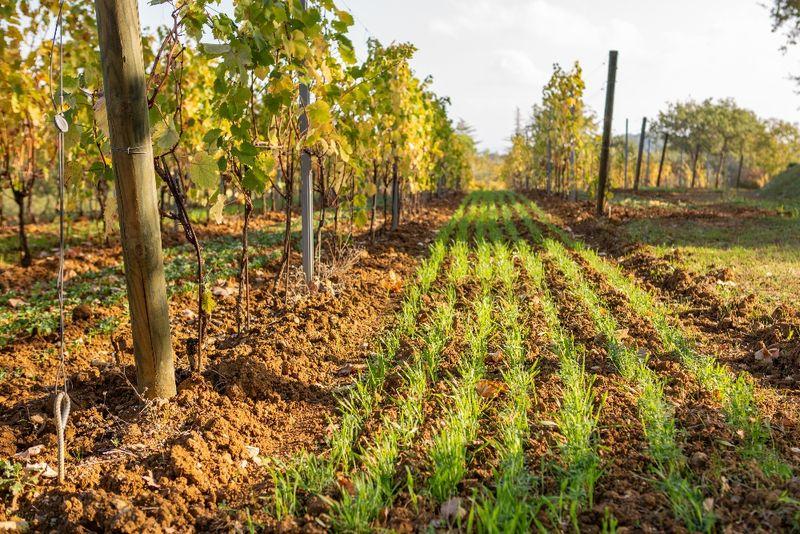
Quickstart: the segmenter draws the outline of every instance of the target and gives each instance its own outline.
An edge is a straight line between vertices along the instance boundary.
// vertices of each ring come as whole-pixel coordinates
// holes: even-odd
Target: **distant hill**
[[[762,188],[760,195],[766,197],[776,199],[785,199],[800,200],[800,165],[792,165],[784,171],[777,175]]]

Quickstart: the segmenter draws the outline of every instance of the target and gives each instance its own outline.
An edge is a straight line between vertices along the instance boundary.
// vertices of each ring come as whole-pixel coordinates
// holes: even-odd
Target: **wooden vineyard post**
[[[609,59],[604,118],[604,123],[600,159],[600,163],[598,183],[596,211],[598,216],[603,216],[604,208],[605,193],[608,181],[611,132],[613,116],[615,85],[618,53],[615,49],[609,52]]]
[[[645,135],[647,122],[647,118],[645,117],[642,122],[642,126],[638,150],[638,156],[636,170],[634,180],[634,191],[638,191],[639,187],[642,165],[642,159],[644,147]]]
[[[656,186],[657,188],[661,188],[661,183],[662,173],[666,155],[669,138],[669,133],[664,133],[664,139],[660,161],[658,171]]]
[[[301,179],[300,201],[301,205],[301,243],[303,270],[306,284],[310,285],[314,275],[314,240],[313,217],[313,186],[311,172],[311,156],[308,149],[304,148],[301,153],[300,167]],[[300,137],[305,137],[309,127],[308,117],[305,109],[310,103],[310,92],[307,84],[300,83],[300,98],[303,111],[300,117]],[[303,9],[307,8],[307,0],[301,0]]]
[[[171,341],[154,166],[146,94],[145,77],[137,1],[133,0],[95,0],[103,77],[119,216],[138,388],[147,398],[168,398],[176,394],[173,355]]]

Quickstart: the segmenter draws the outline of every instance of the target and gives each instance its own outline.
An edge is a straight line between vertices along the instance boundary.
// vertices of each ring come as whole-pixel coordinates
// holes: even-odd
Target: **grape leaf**
[[[198,187],[206,189],[215,189],[218,185],[219,173],[216,159],[207,152],[202,151],[195,154],[189,164],[189,174],[191,179]]]

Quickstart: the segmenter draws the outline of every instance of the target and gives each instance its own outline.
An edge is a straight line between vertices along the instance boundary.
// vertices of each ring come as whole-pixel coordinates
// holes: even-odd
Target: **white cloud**
[[[458,29],[451,23],[447,21],[440,19],[437,19],[430,21],[428,25],[430,30],[434,33],[440,34],[449,37],[456,37]]]
[[[546,77],[542,70],[538,68],[533,60],[525,52],[515,49],[500,49],[493,52],[498,61],[497,64],[503,75],[501,80],[513,80],[512,84],[518,84],[531,85],[535,87],[539,87],[546,81]]]

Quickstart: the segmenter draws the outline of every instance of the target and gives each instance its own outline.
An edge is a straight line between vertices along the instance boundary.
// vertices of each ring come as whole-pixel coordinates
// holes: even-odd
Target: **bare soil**
[[[332,270],[315,293],[294,290],[285,307],[283,290],[272,291],[273,265],[252,281],[252,329],[240,337],[236,335],[236,281],[225,281],[210,325],[206,368],[200,375],[188,373],[187,342],[194,334],[192,295],[176,295],[169,304],[179,378],[178,395],[166,403],[141,400],[130,382],[135,381],[129,326],[122,318],[111,336],[83,336],[92,325],[106,317],[125,317],[120,305],[91,310],[88,318],[78,314],[67,323],[68,358],[66,362],[73,408],[67,428],[67,482],[59,487],[52,478],[31,474],[25,476],[25,489],[18,499],[0,508],[0,520],[23,519],[35,530],[144,532],[243,531],[250,522],[269,523],[263,512],[270,483],[265,458],[286,458],[301,450],[320,452],[336,415],[337,393],[354,380],[382,330],[390,325],[406,282],[427,250],[439,226],[448,219],[459,199],[449,198],[416,215],[409,214],[398,232],[380,236],[372,245],[365,234],[356,238],[356,250]],[[57,366],[54,336],[33,336],[0,350],[0,368],[14,371],[0,382],[0,457],[9,457],[43,444],[42,452],[16,461],[56,466],[56,443],[52,416],[53,382]],[[53,276],[54,258],[40,258],[32,269],[7,268],[0,276],[4,284],[28,284]],[[80,269],[86,254],[104,266],[120,262],[119,245],[99,249],[91,243],[72,247],[67,269]],[[236,235],[236,227],[212,227],[203,236]],[[268,218],[254,224],[268,224]]]

